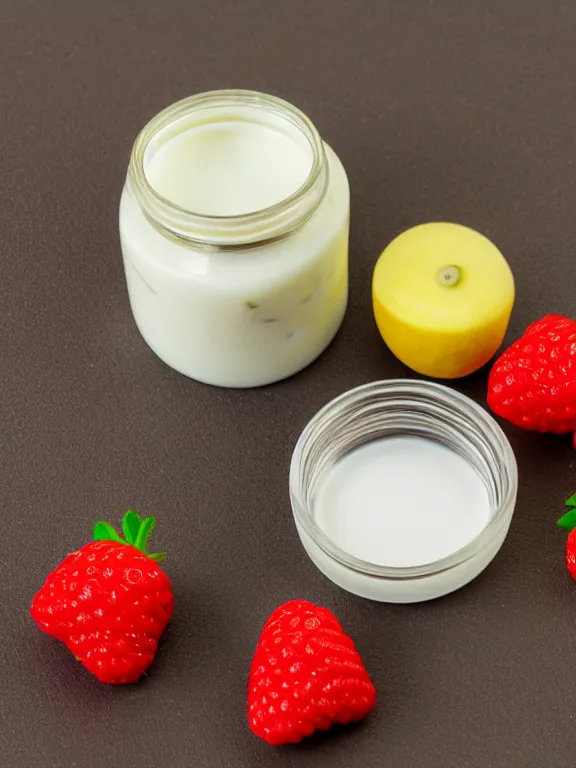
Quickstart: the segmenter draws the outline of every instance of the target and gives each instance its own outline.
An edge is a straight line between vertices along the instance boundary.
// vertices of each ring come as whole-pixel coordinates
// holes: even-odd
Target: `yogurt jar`
[[[508,440],[493,418],[469,398],[451,389],[432,382],[399,379],[371,383],[346,392],[322,408],[306,426],[294,450],[290,470],[289,489],[296,527],[306,552],[321,571],[340,587],[357,595],[382,602],[405,603],[424,601],[451,593],[476,578],[496,556],[506,536],[514,511],[518,484],[516,460]]]
[[[120,205],[120,236],[129,298],[136,325],[150,348],[168,365],[187,376],[209,384],[230,387],[253,387],[268,384],[296,374],[319,356],[339,330],[347,305],[348,275],[349,189],[346,173],[336,154],[321,138],[313,124],[303,113],[283,100],[256,92],[236,90],[210,92],[190,97],[165,109],[146,125],[135,141]]]

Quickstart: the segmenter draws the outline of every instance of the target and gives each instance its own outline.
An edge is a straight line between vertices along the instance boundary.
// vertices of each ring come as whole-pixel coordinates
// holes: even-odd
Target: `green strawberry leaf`
[[[96,522],[94,529],[94,541],[106,541],[111,540],[119,543],[126,544],[126,543],[111,525],[105,522]]]
[[[572,507],[576,507],[576,493],[566,500],[565,505],[568,506]]]
[[[567,512],[558,520],[557,525],[565,529],[570,531],[576,527],[576,508],[573,508]]]
[[[141,551],[147,554],[147,541],[150,534],[155,525],[155,520],[153,517],[149,517],[141,522],[138,533],[134,542],[134,546]]]
[[[134,545],[136,541],[140,528],[143,519],[135,512],[131,510],[128,510],[125,515],[122,522],[122,528],[126,541],[130,544]]]
[[[113,541],[128,546],[133,546],[156,562],[159,562],[166,557],[166,553],[160,553],[148,554],[147,549],[147,541],[155,525],[155,518],[151,517],[143,519],[134,511],[128,510],[125,515],[122,522],[122,529],[126,539],[122,538],[110,524],[101,521],[97,523],[94,528],[94,541]]]

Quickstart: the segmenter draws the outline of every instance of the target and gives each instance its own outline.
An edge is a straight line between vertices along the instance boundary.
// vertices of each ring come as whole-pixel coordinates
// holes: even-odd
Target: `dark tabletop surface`
[[[452,596],[421,606],[390,606],[357,599],[330,584],[309,561],[298,540],[289,507],[287,472],[292,448],[307,419],[329,398],[369,380],[408,375],[379,340],[370,309],[370,274],[381,249],[400,231],[422,221],[447,219],[477,228],[495,241],[512,264],[518,286],[509,340],[545,312],[573,313],[576,284],[576,129],[575,64],[576,4],[545,1],[485,1],[236,0],[0,0],[0,336],[1,362],[0,441],[1,574],[0,625],[0,764],[8,768],[216,768],[262,766],[316,768],[573,768],[576,751],[576,587],[563,567],[564,534],[554,527],[566,497],[576,489],[576,456],[568,439],[536,436],[505,427],[519,460],[519,501],[508,538],[495,562],[474,583]],[[132,141],[140,127],[158,110],[191,92],[242,86],[281,95],[307,112],[344,161],[352,188],[351,301],[342,331],[322,358],[294,379],[258,391],[228,391],[200,385],[170,370],[149,351],[133,324],[125,289],[117,230],[117,207]],[[137,687],[106,687],[90,677],[62,645],[38,631],[27,614],[30,600],[52,566],[89,539],[95,519],[117,521],[128,507],[160,518],[154,546],[170,553],[165,565],[176,594],[176,612],[150,674]],[[354,639],[379,693],[379,708],[365,723],[285,749],[270,748],[251,735],[246,725],[245,694],[248,667],[262,624],[275,606],[298,596],[330,607]],[[486,370],[456,385],[479,402],[485,397]]]

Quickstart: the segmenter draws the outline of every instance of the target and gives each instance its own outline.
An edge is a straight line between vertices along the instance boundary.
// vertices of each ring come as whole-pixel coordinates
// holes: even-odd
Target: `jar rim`
[[[323,142],[314,124],[301,110],[281,98],[256,91],[240,89],[228,89],[203,92],[182,99],[167,107],[150,119],[137,136],[132,148],[128,172],[129,186],[148,219],[163,234],[194,243],[218,247],[237,248],[283,238],[304,224],[315,212],[324,198],[328,182],[328,171]],[[202,110],[234,108],[246,107],[270,113],[287,121],[306,138],[312,151],[312,162],[308,176],[298,189],[282,200],[262,209],[241,214],[225,215],[206,214],[186,209],[160,194],[149,181],[145,169],[146,152],[151,142],[172,124]]]
[[[293,513],[297,523],[327,556],[350,570],[373,577],[391,580],[413,580],[438,574],[447,571],[475,558],[491,544],[503,527],[508,525],[514,509],[518,480],[517,463],[511,446],[505,434],[495,420],[479,405],[464,394],[438,383],[404,378],[371,382],[348,390],[325,404],[309,421],[300,435],[293,452],[290,466],[289,483]],[[321,435],[326,426],[326,419],[342,411],[345,406],[366,401],[373,395],[402,395],[413,398],[416,403],[419,395],[431,394],[444,399],[446,404],[466,409],[479,425],[483,426],[490,438],[490,444],[500,465],[500,472],[507,472],[505,491],[483,530],[461,548],[432,562],[410,566],[389,566],[376,564],[354,556],[336,544],[318,525],[300,491],[301,459],[303,449],[308,440],[313,440],[312,432],[317,429]]]

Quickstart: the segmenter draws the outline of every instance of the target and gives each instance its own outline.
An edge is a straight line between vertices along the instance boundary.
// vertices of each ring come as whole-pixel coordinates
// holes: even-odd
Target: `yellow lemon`
[[[494,244],[481,234],[469,228],[451,223],[427,223],[412,228],[399,235],[382,253],[374,270],[372,288],[374,316],[382,337],[392,352],[405,364],[418,373],[436,378],[456,378],[470,374],[488,362],[500,346],[506,332],[515,297],[514,279],[508,263]]]

